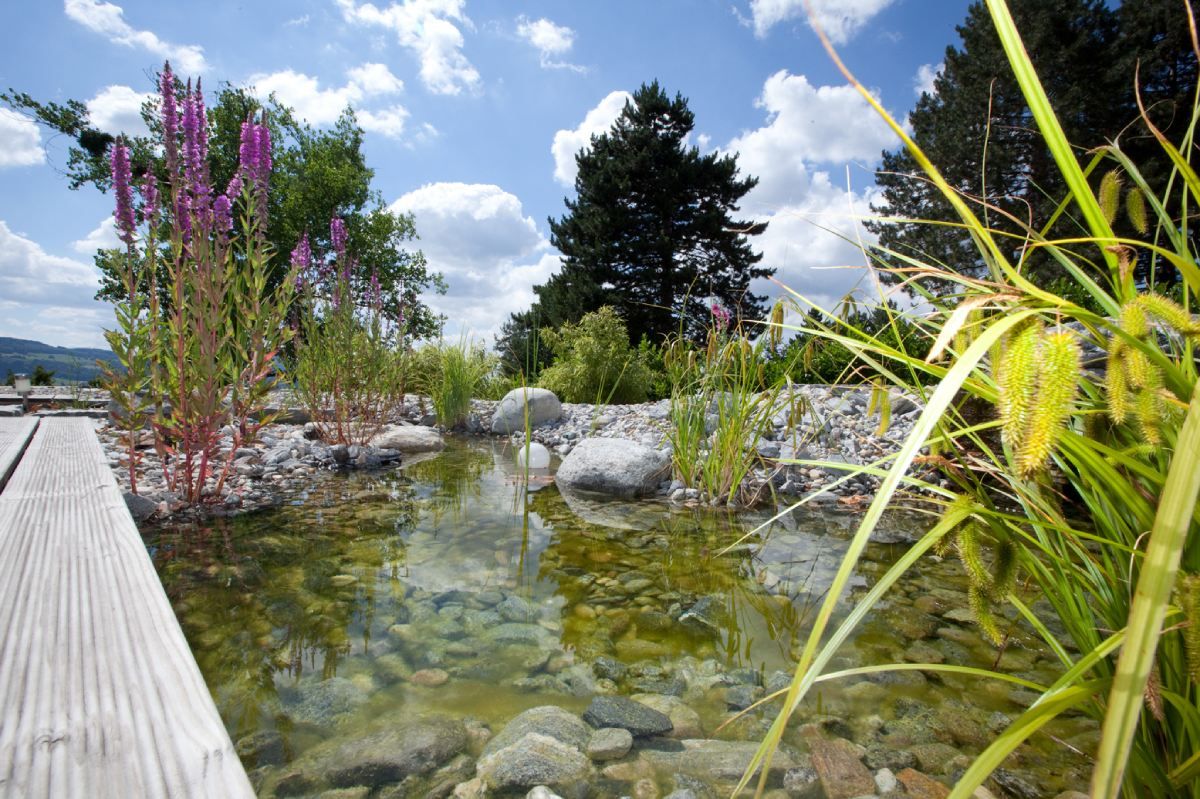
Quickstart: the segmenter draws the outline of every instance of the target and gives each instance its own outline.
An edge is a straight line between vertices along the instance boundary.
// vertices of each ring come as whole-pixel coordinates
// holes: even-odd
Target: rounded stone
[[[609,727],[596,730],[592,735],[587,745],[586,754],[592,761],[603,761],[619,759],[624,756],[631,750],[633,743],[633,735],[626,729]]]

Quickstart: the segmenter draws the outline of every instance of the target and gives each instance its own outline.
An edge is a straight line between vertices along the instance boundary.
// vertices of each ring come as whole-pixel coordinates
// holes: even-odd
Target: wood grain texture
[[[0,717],[0,797],[207,797],[232,799],[254,795],[89,422],[81,419],[43,419],[0,499]]]
[[[23,418],[0,418],[0,490],[3,489],[37,426],[38,420],[34,418],[25,417]]]

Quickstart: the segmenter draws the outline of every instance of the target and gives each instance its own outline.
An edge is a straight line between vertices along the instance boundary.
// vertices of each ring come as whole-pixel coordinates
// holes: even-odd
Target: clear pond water
[[[767,516],[565,497],[545,478],[524,486],[509,448],[495,441],[453,440],[441,455],[384,473],[323,473],[282,507],[226,519],[145,529],[147,547],[228,728],[260,795],[318,795],[330,786],[321,772],[338,746],[402,721],[436,716],[467,720],[468,742],[464,754],[399,783],[394,773],[366,779],[360,797],[444,795],[475,773],[473,760],[489,734],[526,709],[551,704],[581,714],[596,694],[631,695],[671,716],[675,738],[759,741],[776,707],[735,717],[747,705],[785,684],[811,617],[822,599],[859,517],[845,513],[799,511],[747,537]],[[823,684],[798,713],[784,740],[800,753],[813,730],[861,744],[871,770],[912,768],[949,779],[1033,698],[1011,685],[934,673],[898,672]],[[845,668],[894,661],[1000,665],[1037,682],[1053,680],[1054,670],[1031,636],[1017,628],[1003,654],[986,644],[969,622],[959,565],[933,558],[921,563],[850,641],[835,666]],[[1080,785],[1097,732],[1091,719],[1068,718],[1011,757],[996,787],[1015,796],[1047,796]],[[662,796],[681,784],[678,767],[648,772],[638,744],[619,767],[597,762],[595,796],[647,791],[646,778]],[[893,561],[926,518],[894,514],[881,525],[889,544],[871,544],[842,611]],[[696,777],[718,792],[729,787],[700,763]]]

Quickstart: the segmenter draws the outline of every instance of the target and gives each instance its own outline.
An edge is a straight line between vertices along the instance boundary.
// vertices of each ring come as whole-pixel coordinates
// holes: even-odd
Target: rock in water
[[[556,706],[547,705],[533,708],[522,713],[510,720],[499,733],[488,742],[482,754],[486,756],[501,749],[508,748],[526,735],[533,733],[554,739],[574,749],[582,750],[587,744],[592,734],[590,728],[576,715]]]
[[[509,746],[482,756],[477,765],[477,773],[491,789],[501,790],[507,788],[532,788],[540,785],[553,787],[568,786],[587,780],[592,776],[592,768],[589,760],[580,751],[553,738],[535,733],[528,733]]]
[[[602,695],[595,697],[583,715],[584,720],[596,728],[618,728],[627,730],[634,736],[641,737],[667,734],[674,728],[668,716],[638,702],[623,697]]]
[[[379,449],[392,450],[408,453],[434,452],[442,450],[445,445],[441,435],[435,430],[429,427],[409,425],[388,425],[371,440],[371,444]]]
[[[654,493],[660,481],[669,474],[670,458],[667,453],[626,439],[590,438],[582,441],[565,457],[556,475],[556,482],[567,489],[592,492],[628,498]]]
[[[426,718],[344,743],[329,752],[321,766],[330,783],[339,787],[362,785],[373,786],[399,781],[410,775],[428,773],[466,748],[467,742],[466,730],[461,721],[444,718]]]
[[[559,419],[562,415],[562,404],[553,392],[542,388],[516,388],[506,394],[497,407],[492,417],[492,432],[496,434],[508,434],[525,429],[526,419],[526,406],[528,409],[528,421],[531,428]]]
[[[131,515],[136,523],[140,523],[148,519],[155,514],[158,508],[158,504],[154,501],[145,497],[129,492],[124,492],[124,499]]]

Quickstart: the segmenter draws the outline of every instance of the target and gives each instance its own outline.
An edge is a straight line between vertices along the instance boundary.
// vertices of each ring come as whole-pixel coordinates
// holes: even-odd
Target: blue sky
[[[856,217],[868,213],[879,153],[896,142],[836,71],[810,28],[802,0],[606,0],[599,2],[500,2],[496,0],[296,0],[284,3],[224,0],[201,3],[83,0],[12,0],[5,4],[0,83],[44,100],[85,100],[98,128],[139,133],[137,109],[165,57],[181,75],[201,76],[210,88],[223,81],[274,92],[316,126],[328,125],[351,102],[366,133],[365,152],[386,202],[415,215],[422,250],[449,281],[449,295],[427,299],[449,317],[447,336],[464,331],[488,339],[510,312],[528,307],[533,287],[559,267],[545,219],[562,215],[573,177],[573,154],[619,113],[625,94],[653,79],[686,97],[697,120],[692,142],[703,150],[737,151],[742,170],[761,179],[743,204],[743,215],[772,222],[755,244],[787,285],[829,303],[868,278],[862,264],[854,249],[824,227],[855,236]],[[97,280],[90,253],[112,242],[110,198],[88,188],[70,192],[62,175],[69,143],[8,110],[0,111],[0,334],[69,346],[100,345],[112,311],[91,299]],[[813,0],[812,7],[849,65],[892,113],[903,119],[931,78],[965,14],[968,0]]]

